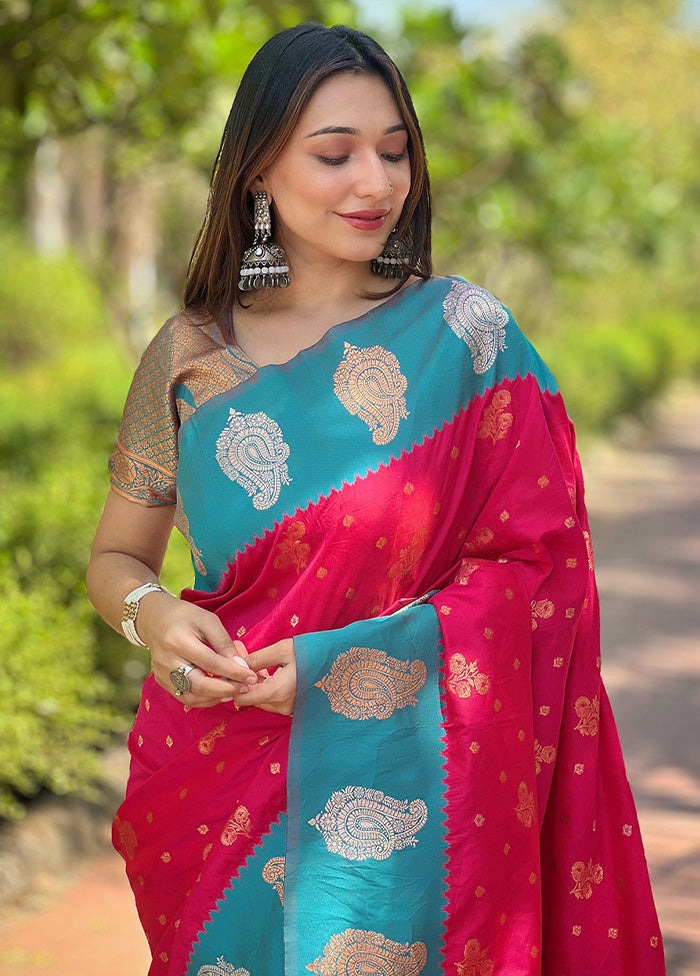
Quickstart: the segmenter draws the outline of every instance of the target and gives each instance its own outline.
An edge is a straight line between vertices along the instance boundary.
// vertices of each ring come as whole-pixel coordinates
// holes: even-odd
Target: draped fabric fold
[[[553,379],[500,302],[460,278],[416,283],[363,317],[334,327],[321,342],[282,367],[264,367],[198,401],[171,365],[171,382],[190,405],[178,431],[178,507],[193,553],[197,587],[181,596],[210,610],[251,650],[293,636],[299,670],[294,720],[253,709],[188,710],[148,678],[131,738],[132,772],[127,797],[115,821],[114,842],[123,855],[153,953],[152,976],[291,976],[340,973],[587,976],[591,973],[664,973],[663,952],[634,808],[601,675],[593,557],[573,433]]]

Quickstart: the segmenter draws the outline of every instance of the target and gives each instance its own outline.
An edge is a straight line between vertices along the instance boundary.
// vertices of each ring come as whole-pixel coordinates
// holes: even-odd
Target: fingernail
[[[229,703],[235,700],[232,698],[225,698],[220,700],[220,703]]]
[[[239,656],[234,656],[232,660],[234,662],[247,669],[249,669],[249,667],[247,663]]]

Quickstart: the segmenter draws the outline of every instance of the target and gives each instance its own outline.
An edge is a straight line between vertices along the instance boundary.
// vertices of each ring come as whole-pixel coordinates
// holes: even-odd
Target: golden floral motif
[[[222,831],[220,841],[226,846],[230,846],[236,842],[239,836],[244,835],[250,837],[251,823],[248,809],[243,805],[239,805],[229,818]]]
[[[494,533],[492,529],[484,526],[478,529],[473,540],[465,544],[464,549],[465,552],[477,552],[482,550],[490,545],[494,538]]]
[[[495,967],[493,961],[488,958],[488,949],[482,948],[478,939],[471,939],[466,944],[464,948],[464,956],[463,960],[455,964],[457,969],[458,976],[492,976]]]
[[[318,976],[358,976],[365,973],[372,976],[418,976],[424,969],[427,959],[427,950],[424,943],[397,943],[376,932],[358,929],[347,929],[343,932],[332,936],[324,950],[324,954],[305,968]]]
[[[427,527],[423,527],[414,533],[407,547],[399,550],[399,559],[390,566],[388,573],[389,578],[393,579],[397,578],[402,579],[414,571],[425,550],[427,542]]]
[[[505,349],[506,326],[508,322],[508,314],[504,306],[488,292],[478,286],[467,282],[453,281],[450,290],[443,303],[445,321],[456,336],[465,342],[472,356],[474,373],[485,374],[493,365],[499,352]]]
[[[597,885],[601,883],[603,879],[603,867],[599,864],[594,864],[590,858],[587,865],[582,861],[575,862],[571,870],[572,877],[575,882],[575,886],[570,893],[580,900],[587,900],[591,898],[593,893],[593,885]]]
[[[493,444],[504,437],[512,427],[513,421],[513,415],[507,409],[512,399],[510,392],[506,390],[498,390],[494,394],[489,405],[485,408],[477,430],[477,438],[483,439],[491,438]]]
[[[306,527],[302,521],[295,520],[288,527],[284,538],[277,546],[277,552],[273,564],[275,569],[282,570],[293,567],[298,575],[301,570],[306,567],[311,548],[309,544],[301,541],[306,531]]]
[[[459,698],[465,699],[470,697],[473,691],[484,696],[490,689],[490,680],[488,676],[480,671],[477,661],[468,662],[462,653],[456,653],[449,659],[449,675],[447,681],[448,689]]]
[[[407,800],[398,800],[375,789],[356,786],[347,786],[343,790],[333,793],[326,803],[324,810],[308,822],[322,833],[328,850],[348,860],[357,861],[372,859],[377,861],[386,860],[393,852],[417,845],[416,835],[427,822],[427,807],[421,799]]]
[[[249,971],[241,967],[237,968],[232,964],[227,962],[222,956],[217,958],[216,964],[207,964],[198,969],[197,976],[250,976]]]
[[[213,750],[215,742],[218,738],[222,737],[225,733],[226,726],[225,722],[221,722],[219,725],[212,729],[201,738],[198,743],[198,748],[201,754],[205,755],[209,755]]]
[[[401,661],[378,649],[362,647],[351,647],[348,651],[340,654],[333,663],[329,674],[325,675],[316,684],[328,697],[332,711],[353,720],[382,719],[390,717],[395,710],[417,705],[416,693],[425,685],[427,674],[425,663],[421,660]]]
[[[529,791],[525,782],[521,782],[518,787],[518,803],[515,809],[517,818],[525,827],[531,827],[535,819],[535,805],[534,792]]]
[[[531,601],[532,627],[532,631],[538,628],[537,620],[551,618],[556,608],[550,599],[543,599],[538,601]]]
[[[600,706],[597,694],[591,701],[585,696],[580,696],[576,701],[574,705],[579,721],[575,728],[583,736],[594,736],[598,734],[599,722],[599,712]]]
[[[553,763],[556,757],[556,748],[554,745],[542,746],[537,739],[535,739],[534,746],[536,774],[540,773],[544,764],[549,764]],[[539,712],[542,713],[542,708]]]
[[[244,414],[230,408],[228,423],[216,441],[216,460],[224,474],[243,488],[251,499],[256,510],[266,510],[277,502],[282,486],[290,484],[287,462],[290,452],[278,423],[263,412]]]
[[[114,825],[118,833],[120,842],[121,848],[129,861],[133,861],[135,854],[135,850],[138,845],[138,839],[133,825],[128,821],[122,821],[118,815],[114,819]]]
[[[379,346],[360,348],[345,342],[344,357],[334,373],[334,391],[341,403],[350,414],[358,417],[369,427],[375,445],[386,445],[397,435],[400,421],[408,417],[404,395],[407,388],[407,378],[401,373],[399,361],[393,353]]]
[[[281,856],[270,858],[264,866],[262,872],[262,877],[264,881],[272,886],[278,895],[283,905],[284,903],[285,857]]]
[[[465,558],[462,561],[455,577],[455,582],[461,585],[467,585],[472,575],[479,570],[480,566],[479,562],[473,559]]]

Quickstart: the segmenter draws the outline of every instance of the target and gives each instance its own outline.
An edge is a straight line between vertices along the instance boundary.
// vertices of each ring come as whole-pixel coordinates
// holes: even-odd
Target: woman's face
[[[302,261],[315,262],[332,259],[365,263],[379,254],[399,217],[411,183],[410,162],[407,151],[407,131],[393,96],[382,79],[372,75],[341,73],[332,76],[319,85],[288,142],[272,166],[262,174],[262,186],[273,203],[275,216],[274,237],[284,248],[292,264]]]

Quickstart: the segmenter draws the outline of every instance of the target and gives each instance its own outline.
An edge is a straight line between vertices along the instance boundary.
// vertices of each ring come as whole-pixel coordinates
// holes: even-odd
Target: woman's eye
[[[384,153],[383,157],[387,162],[397,163],[407,158],[407,151],[400,153]]]
[[[329,156],[318,156],[317,158],[324,164],[333,166],[336,165],[340,165],[348,160],[348,156],[327,157]]]

